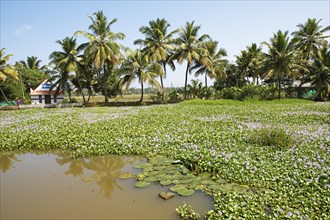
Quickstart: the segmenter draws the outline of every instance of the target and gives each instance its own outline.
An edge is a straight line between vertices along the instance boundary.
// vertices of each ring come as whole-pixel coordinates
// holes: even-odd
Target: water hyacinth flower
[[[293,215],[291,211],[290,210],[287,214],[288,217],[292,217]]]

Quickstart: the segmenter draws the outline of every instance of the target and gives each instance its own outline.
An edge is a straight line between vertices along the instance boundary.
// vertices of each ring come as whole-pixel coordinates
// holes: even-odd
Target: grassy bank
[[[271,192],[252,195],[239,194],[233,191],[222,191],[212,192],[214,197],[214,209],[206,215],[210,218],[238,218],[257,219],[283,217],[307,217],[311,219],[329,218],[330,208],[330,131],[329,127],[330,119],[329,104],[290,99],[275,101],[251,101],[243,102],[218,100],[214,101],[192,100],[173,105],[134,107],[121,107],[117,108],[103,107],[56,109],[46,109],[0,112],[0,151],[64,149],[71,151],[73,157],[108,154],[137,154],[151,156],[160,154],[181,161],[198,175],[204,172],[208,172],[227,180],[244,185],[271,189]]]

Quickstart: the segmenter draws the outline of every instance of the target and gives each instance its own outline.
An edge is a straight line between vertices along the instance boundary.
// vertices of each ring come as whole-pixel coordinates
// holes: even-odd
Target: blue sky
[[[220,1],[140,1],[136,0],[126,1],[64,1],[57,0],[53,1],[5,0],[0,0],[1,14],[0,20],[1,26],[0,48],[6,48],[5,52],[15,54],[11,59],[11,63],[21,60],[26,60],[27,56],[37,56],[45,65],[49,62],[48,58],[50,53],[61,48],[54,42],[72,35],[76,30],[87,30],[91,22],[88,16],[99,10],[103,10],[106,16],[110,19],[117,18],[117,22],[112,25],[112,31],[125,33],[126,39],[119,42],[125,46],[136,48],[132,41],[136,39],[145,37],[138,31],[141,26],[148,25],[148,21],[163,17],[171,24],[171,30],[182,27],[186,22],[195,20],[195,25],[201,25],[200,35],[206,33],[219,42],[219,46],[226,49],[229,61],[235,61],[235,56],[252,43],[259,44],[263,41],[267,41],[279,30],[293,32],[298,24],[305,23],[308,18],[322,19],[320,24],[324,27],[330,25],[330,0],[319,1],[315,0],[311,1]],[[186,64],[178,65],[176,72],[169,72],[164,84],[168,86],[184,86],[184,73]],[[80,43],[88,41],[82,37],[77,38]],[[189,76],[189,80],[193,79],[193,76]]]

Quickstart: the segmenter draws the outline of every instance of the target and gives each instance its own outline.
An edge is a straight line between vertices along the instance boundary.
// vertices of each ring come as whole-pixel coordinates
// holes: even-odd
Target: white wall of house
[[[61,103],[64,98],[64,95],[59,95],[55,97],[53,95],[49,95],[51,97],[46,97],[47,95],[31,95],[31,103],[34,104],[46,104],[46,100],[50,101],[50,105],[51,104]]]

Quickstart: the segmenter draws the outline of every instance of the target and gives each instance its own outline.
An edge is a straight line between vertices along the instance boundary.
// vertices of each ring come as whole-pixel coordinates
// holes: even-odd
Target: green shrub
[[[162,100],[162,96],[161,91],[160,93],[158,90],[156,94],[152,94],[149,96],[152,101],[161,101]],[[163,95],[166,96],[166,94]],[[164,97],[165,99],[167,98],[165,97]]]
[[[291,136],[286,133],[283,129],[279,128],[271,128],[273,129],[267,128],[262,128],[264,129],[257,130],[254,132],[250,138],[249,142],[260,145],[265,146],[271,146],[276,148],[277,149],[282,149],[290,147],[294,144],[294,141]]]
[[[276,96],[275,97],[277,90],[276,86],[274,83],[272,86],[266,85],[260,86],[259,89],[259,99],[262,100],[273,100]]]
[[[239,100],[241,96],[241,89],[237,87],[230,87],[222,89],[220,93],[220,97],[218,98],[226,99],[230,99]]]
[[[182,94],[180,93],[181,92],[174,89],[170,89],[168,93],[168,97],[170,101],[177,101],[182,100]]]

